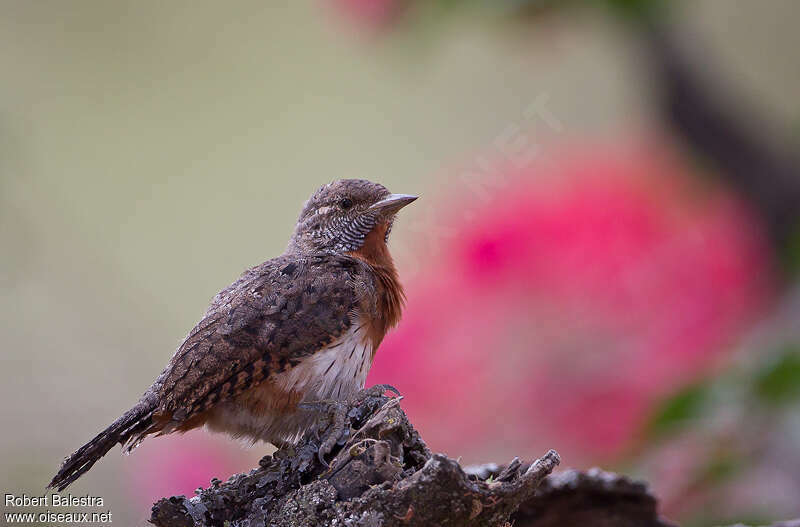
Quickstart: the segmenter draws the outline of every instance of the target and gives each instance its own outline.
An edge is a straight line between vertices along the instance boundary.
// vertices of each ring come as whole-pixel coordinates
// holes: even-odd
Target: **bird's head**
[[[299,250],[312,252],[329,251],[344,253],[356,252],[362,249],[370,236],[380,235],[382,242],[387,241],[395,215],[403,207],[416,200],[417,196],[390,193],[383,185],[360,179],[344,179],[335,181],[318,189],[305,204],[289,245]]]

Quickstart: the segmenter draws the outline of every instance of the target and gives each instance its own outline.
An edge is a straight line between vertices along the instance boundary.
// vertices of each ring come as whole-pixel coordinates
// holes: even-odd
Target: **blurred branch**
[[[522,504],[513,518],[515,527],[551,527],[591,525],[595,527],[668,527],[673,525],[657,515],[657,502],[644,483],[631,480],[627,477],[595,469],[586,472],[571,470],[546,478],[533,497]]]
[[[695,150],[713,163],[725,179],[754,205],[765,221],[773,240],[779,248],[784,248],[793,241],[800,223],[800,160],[795,149],[786,147],[764,133],[763,123],[749,114],[746,105],[728,99],[725,89],[715,84],[698,54],[698,45],[691,46],[691,40],[663,21],[664,16],[644,16],[640,25],[652,59],[651,63],[657,79],[656,86],[661,89],[660,100],[662,114],[673,130]]]

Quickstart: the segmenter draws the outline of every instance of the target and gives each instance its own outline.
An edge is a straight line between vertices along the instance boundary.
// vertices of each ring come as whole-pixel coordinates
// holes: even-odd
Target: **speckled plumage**
[[[295,231],[284,254],[245,271],[241,277],[215,297],[203,318],[191,331],[157,379],[133,408],[67,459],[49,486],[63,489],[87,470],[117,442],[131,450],[148,435],[184,431],[204,425],[235,436],[278,443],[294,440],[314,423],[315,413],[297,408],[300,402],[346,397],[363,387],[373,356],[385,333],[399,320],[404,295],[386,245],[396,211],[415,197],[391,194],[381,185],[362,180],[340,180],[320,188],[304,206]]]

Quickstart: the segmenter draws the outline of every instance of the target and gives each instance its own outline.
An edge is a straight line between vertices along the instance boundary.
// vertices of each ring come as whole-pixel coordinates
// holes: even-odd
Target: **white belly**
[[[303,401],[334,399],[342,400],[363,388],[372,362],[373,353],[371,340],[367,338],[364,326],[355,325],[342,337],[324,350],[318,351],[293,368],[275,377],[276,384],[282,389],[305,394]]]

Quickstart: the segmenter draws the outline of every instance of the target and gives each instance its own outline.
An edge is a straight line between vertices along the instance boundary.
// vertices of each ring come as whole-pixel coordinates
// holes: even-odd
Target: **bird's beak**
[[[403,194],[390,194],[390,195],[370,206],[368,210],[373,211],[379,211],[385,214],[393,214],[412,202],[419,198],[418,196]]]

